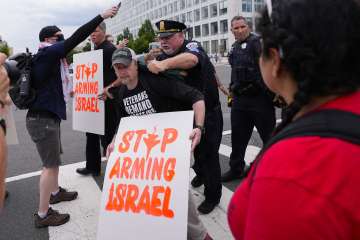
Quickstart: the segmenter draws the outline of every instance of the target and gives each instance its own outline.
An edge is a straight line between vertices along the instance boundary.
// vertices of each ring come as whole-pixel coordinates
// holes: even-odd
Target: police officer
[[[185,40],[184,30],[187,28],[183,23],[169,20],[162,20],[156,23],[158,30],[162,53],[156,59],[148,63],[148,67],[151,72],[156,73],[162,72],[169,69],[182,69],[186,71],[185,83],[196,88],[204,94],[206,110],[204,129],[205,133],[199,145],[194,152],[195,162],[193,168],[197,175],[192,181],[193,187],[198,187],[204,184],[206,189],[204,190],[205,200],[199,205],[198,210],[201,213],[206,214],[211,212],[219,202],[221,197],[221,173],[218,150],[221,142],[223,123],[222,113],[218,93],[214,67],[210,61],[206,53],[198,42]]]
[[[261,76],[258,61],[261,49],[260,38],[254,34],[250,33],[250,29],[244,17],[240,16],[235,16],[231,22],[231,30],[234,35],[236,41],[232,46],[229,56],[229,62],[232,68],[231,77],[230,89],[233,99],[231,107],[231,128],[232,152],[230,156],[230,170],[222,176],[222,182],[227,182],[235,179],[239,179],[243,177],[245,163],[244,159],[246,148],[252,134],[255,125],[264,144],[268,140],[275,126],[275,111],[272,101],[272,93],[266,87]]]

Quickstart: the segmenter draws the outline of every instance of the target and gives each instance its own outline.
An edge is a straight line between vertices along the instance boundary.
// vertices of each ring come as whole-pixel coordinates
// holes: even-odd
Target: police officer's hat
[[[176,33],[184,31],[186,29],[186,25],[180,22],[175,21],[171,20],[162,20],[156,23],[156,28],[157,26],[158,30],[159,37],[166,37]]]

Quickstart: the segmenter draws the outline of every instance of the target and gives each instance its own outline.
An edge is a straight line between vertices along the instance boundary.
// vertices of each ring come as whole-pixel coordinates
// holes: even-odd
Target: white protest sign
[[[104,135],[104,124],[105,119],[104,112],[104,101],[98,99],[98,94],[102,93],[103,89],[103,51],[101,50],[87,52],[74,55],[73,80],[73,89],[75,93],[73,101],[73,129],[80,131]]]
[[[118,239],[131,240],[147,239],[166,240],[184,240],[187,236],[188,190],[191,143],[189,137],[192,129],[193,119],[193,111],[164,113],[141,116],[122,118],[116,137],[114,150],[108,161],[104,180],[97,239],[102,240]]]

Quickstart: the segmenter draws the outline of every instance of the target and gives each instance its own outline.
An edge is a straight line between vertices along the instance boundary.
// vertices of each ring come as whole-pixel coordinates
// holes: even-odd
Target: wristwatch
[[[203,126],[199,125],[195,125],[194,129],[195,128],[201,129],[200,130],[203,135],[205,132],[205,128]]]
[[[0,117],[0,125],[3,129],[4,133],[5,136],[6,134],[6,124],[5,119]]]

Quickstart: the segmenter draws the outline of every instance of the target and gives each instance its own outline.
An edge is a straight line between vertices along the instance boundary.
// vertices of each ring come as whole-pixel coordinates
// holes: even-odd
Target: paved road
[[[7,177],[7,188],[10,192],[10,196],[0,217],[0,240],[17,240],[34,239],[38,240],[57,239],[94,239],[96,228],[98,200],[101,193],[102,177],[86,178],[78,176],[75,172],[76,167],[82,166],[85,159],[84,153],[85,149],[85,137],[84,133],[72,131],[72,120],[62,122],[62,142],[64,153],[62,157],[63,164],[61,181],[72,188],[80,191],[80,198],[72,204],[57,205],[55,209],[64,209],[72,214],[72,221],[61,228],[35,229],[33,225],[33,215],[37,208],[38,200],[38,183],[41,166],[39,158],[34,145],[31,141],[25,128],[25,111],[14,111],[14,114],[20,145],[9,146],[9,155]],[[226,223],[226,207],[232,193],[238,185],[238,180],[225,185],[223,199],[220,208],[207,216],[202,216],[202,219],[213,236],[218,240],[232,239]],[[226,96],[221,95],[222,108],[224,119],[224,133],[220,150],[220,162],[223,173],[228,170],[229,155],[231,151],[230,132],[230,112],[226,105]],[[251,160],[261,146],[259,135],[254,130],[248,149],[247,156]],[[215,67],[223,83],[228,85],[230,78],[229,66],[225,64]],[[203,198],[201,190],[192,191],[199,203]],[[71,119],[71,109],[68,108],[68,118]],[[105,163],[103,163],[103,172],[105,167]]]

